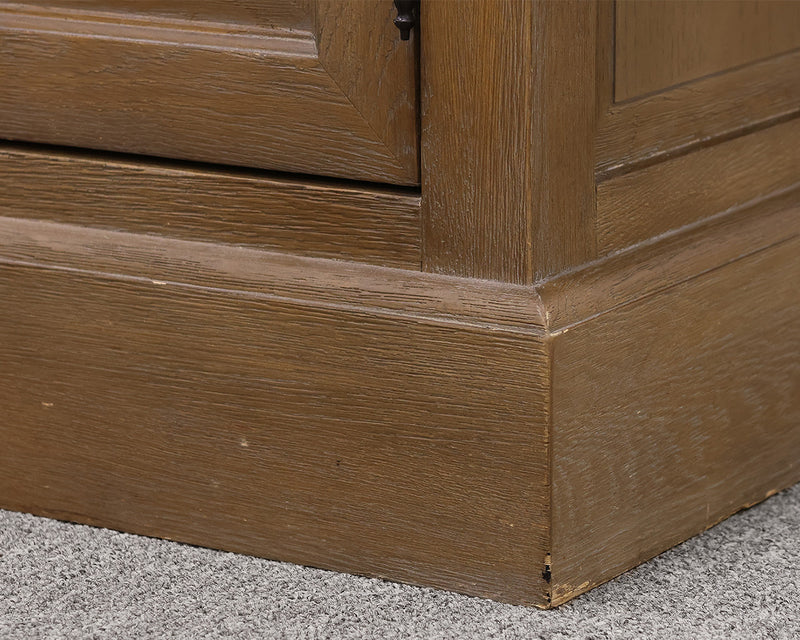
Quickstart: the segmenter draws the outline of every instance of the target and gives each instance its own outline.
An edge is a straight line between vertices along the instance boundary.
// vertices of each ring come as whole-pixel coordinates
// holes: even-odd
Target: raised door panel
[[[0,138],[82,147],[409,185],[418,183],[416,71],[415,41],[403,42],[392,22],[395,15],[392,0],[303,0],[158,2],[123,0],[56,0],[48,2],[0,3],[0,114]]]

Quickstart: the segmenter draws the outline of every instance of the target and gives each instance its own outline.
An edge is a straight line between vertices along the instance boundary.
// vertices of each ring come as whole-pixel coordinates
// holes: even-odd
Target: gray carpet
[[[719,639],[800,638],[800,484],[743,513],[555,611],[543,612],[444,592],[343,575],[8,512],[0,511],[0,638],[216,638],[610,638]]]

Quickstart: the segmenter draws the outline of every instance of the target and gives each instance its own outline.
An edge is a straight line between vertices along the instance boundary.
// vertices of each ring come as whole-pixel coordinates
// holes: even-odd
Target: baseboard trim
[[[800,197],[794,191],[663,237],[529,287],[15,218],[0,218],[0,316],[1,402],[0,507],[317,566],[461,591],[505,601],[547,607],[563,602],[709,526],[728,514],[800,479],[800,249]]]

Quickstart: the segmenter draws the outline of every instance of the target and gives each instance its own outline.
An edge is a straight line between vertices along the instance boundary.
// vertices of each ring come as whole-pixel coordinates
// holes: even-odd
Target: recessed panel
[[[800,47],[800,2],[793,1],[663,0],[644,1],[636,0],[620,0],[616,5],[614,98],[617,102],[664,90],[677,85],[793,50]]]

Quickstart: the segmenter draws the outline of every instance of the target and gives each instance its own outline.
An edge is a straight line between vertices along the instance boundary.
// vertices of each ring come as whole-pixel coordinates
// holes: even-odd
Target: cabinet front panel
[[[402,42],[392,21],[396,13],[391,0],[336,0],[169,2],[64,1],[20,4],[0,2],[0,114],[0,138],[125,152],[408,185],[418,184],[416,72],[415,41]]]
[[[673,0],[638,1],[624,0],[616,3],[615,76],[615,100],[619,101],[650,93],[772,56],[800,47],[800,3],[793,1],[718,1],[698,0],[677,2]]]

